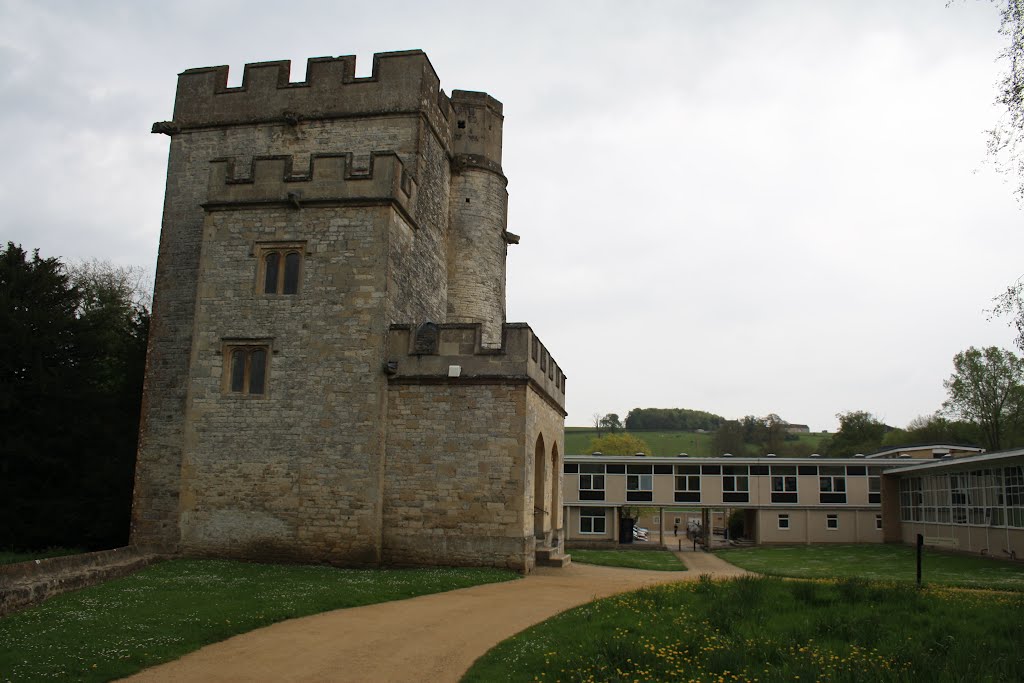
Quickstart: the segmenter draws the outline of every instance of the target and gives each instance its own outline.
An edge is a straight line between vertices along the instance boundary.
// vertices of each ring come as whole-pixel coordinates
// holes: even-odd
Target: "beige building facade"
[[[564,468],[567,539],[574,542],[618,540],[623,512],[644,511],[652,525],[653,541],[674,541],[677,518],[681,534],[695,518],[720,529],[731,512],[744,510],[744,535],[759,544],[840,543],[882,542],[883,538],[881,479],[883,472],[906,463],[890,460],[761,457],[757,458],[724,457],[710,458],[590,456],[566,456]]]
[[[188,554],[359,565],[400,564],[495,565],[529,571],[538,555],[559,555],[565,375],[529,326],[505,322],[505,264],[508,246],[520,240],[506,229],[507,182],[501,167],[503,105],[485,93],[461,91],[446,95],[425,53],[416,51],[377,54],[370,77],[356,78],[354,57],[310,59],[304,82],[289,82],[289,62],[248,64],[240,87],[227,87],[227,67],[192,69],[180,74],[173,119],[153,125],[170,139],[167,185],[156,282],[134,498],[132,543]]]

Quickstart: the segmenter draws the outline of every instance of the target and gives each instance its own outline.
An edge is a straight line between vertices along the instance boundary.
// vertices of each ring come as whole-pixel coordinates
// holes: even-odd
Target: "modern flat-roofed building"
[[[1024,448],[965,457],[917,462],[887,471],[882,482],[884,542],[916,543],[917,534],[922,535],[926,545],[1013,559],[1024,557]]]
[[[745,510],[745,536],[761,544],[883,542],[881,477],[884,471],[906,465],[906,459],[739,457],[692,458],[674,457],[598,456],[565,456],[563,480],[566,539],[570,541],[612,541],[619,538],[623,509],[657,509],[653,541],[666,541],[665,530],[671,535],[678,511],[695,511],[714,524],[715,512]]]

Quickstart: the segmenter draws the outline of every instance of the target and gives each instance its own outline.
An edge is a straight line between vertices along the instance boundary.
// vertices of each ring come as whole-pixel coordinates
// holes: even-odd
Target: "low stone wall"
[[[61,557],[49,558],[0,566],[0,616],[38,604],[51,597],[130,574],[167,556],[130,546],[109,550]]]

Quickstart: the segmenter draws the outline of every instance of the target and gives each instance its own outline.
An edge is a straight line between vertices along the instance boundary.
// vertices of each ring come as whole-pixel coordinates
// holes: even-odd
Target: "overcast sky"
[[[1011,347],[1012,330],[984,314],[992,298],[1024,272],[1024,230],[1012,187],[986,163],[984,133],[1001,115],[993,104],[1001,46],[997,11],[990,3],[932,0],[729,2],[261,2],[143,2],[0,0],[0,237],[68,260],[97,258],[155,268],[169,138],[148,133],[152,122],[171,119],[177,74],[187,68],[228,64],[236,86],[245,62],[291,59],[293,80],[303,80],[308,57],[356,54],[358,75],[369,75],[373,52],[423,48],[446,89],[484,90],[504,103],[504,170],[509,179],[509,229],[523,238],[509,253],[508,318],[530,323],[568,375],[567,425],[587,425],[595,412],[625,414],[635,407],[688,407],[732,417],[773,413],[816,429],[835,429],[837,411],[867,410],[895,427],[940,408],[954,355],[970,345]]]

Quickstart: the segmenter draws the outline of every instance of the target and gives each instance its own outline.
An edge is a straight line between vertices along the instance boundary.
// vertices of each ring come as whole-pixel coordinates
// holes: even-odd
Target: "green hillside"
[[[682,452],[694,457],[714,457],[722,454],[712,452],[711,445],[713,434],[682,431],[630,431],[626,432],[641,438],[650,445],[655,456],[674,456]],[[574,455],[588,454],[590,441],[597,436],[597,430],[593,428],[579,427],[565,427],[565,454]],[[800,434],[797,440],[786,442],[779,455],[808,455],[816,450],[821,440],[829,435],[825,433]],[[733,455],[763,455],[752,446],[748,445],[748,453]],[[602,429],[602,434],[608,433]]]

